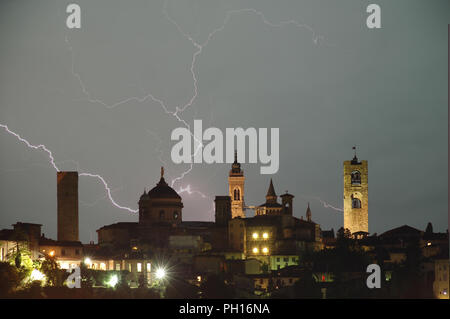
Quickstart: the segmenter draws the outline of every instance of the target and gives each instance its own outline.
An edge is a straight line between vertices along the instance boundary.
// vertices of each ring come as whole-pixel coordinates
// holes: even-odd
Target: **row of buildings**
[[[194,221],[183,221],[183,204],[181,196],[164,180],[164,168],[157,185],[141,195],[138,202],[139,208],[136,222],[119,222],[97,229],[98,243],[81,244],[78,235],[78,172],[57,172],[57,240],[46,238],[41,232],[41,225],[17,222],[12,229],[0,230],[0,261],[4,261],[20,242],[27,244],[33,258],[41,258],[47,255],[54,257],[62,269],[77,268],[83,261],[89,268],[101,270],[128,271],[130,280],[135,287],[142,278],[150,284],[153,279],[155,267],[164,267],[191,282],[199,282],[210,273],[230,273],[246,282],[250,281],[255,290],[265,290],[275,275],[278,285],[291,285],[301,277],[298,273],[301,253],[334,247],[336,238],[334,230],[324,231],[313,219],[309,203],[304,216],[295,217],[293,205],[294,195],[287,193],[277,196],[272,179],[270,181],[264,203],[257,206],[245,205],[245,176],[236,155],[228,177],[228,196],[215,196],[215,218],[214,222]],[[419,240],[424,256],[435,257],[434,276],[436,297],[448,297],[448,232],[443,234],[421,231],[408,226],[403,226],[381,234],[368,236],[368,172],[367,161],[359,161],[355,154],[353,160],[344,162],[344,226],[367,247],[382,246],[387,252],[386,260],[387,264],[401,262],[405,255],[405,245],[413,237]],[[325,272],[317,275],[318,280],[325,281],[331,276]],[[247,210],[255,210],[252,217],[246,216]]]

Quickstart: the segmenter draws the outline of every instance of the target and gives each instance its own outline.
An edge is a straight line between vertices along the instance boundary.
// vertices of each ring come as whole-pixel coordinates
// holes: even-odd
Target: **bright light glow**
[[[429,242],[428,241],[427,246],[431,246],[431,242]]]
[[[102,270],[106,270],[106,264],[102,262],[101,264],[100,262],[100,269]]]
[[[107,285],[113,288],[117,285],[118,281],[118,276],[116,275],[112,275],[108,281],[109,282],[106,282]]]
[[[197,276],[197,281],[200,282],[202,278],[200,277],[202,276]]]
[[[62,269],[69,269],[69,264],[66,262],[62,263],[60,263],[61,270]]]
[[[254,247],[252,251],[254,252],[252,253],[256,253],[254,254],[258,253],[258,248],[256,247]]]
[[[166,276],[166,272],[163,268],[159,268],[157,269],[155,274],[157,279],[162,279]]]
[[[267,252],[268,254],[268,248],[266,247],[265,246],[262,250],[262,252],[266,254]]]
[[[31,273],[30,278],[31,281],[36,281],[34,280],[40,281],[45,280],[45,275],[36,269],[33,269]]]
[[[132,249],[134,250],[138,250],[138,247],[137,246],[133,246]]]
[[[55,251],[53,250],[49,252],[49,254],[52,258],[55,254]]]
[[[87,265],[91,266],[92,264],[92,260],[88,257],[87,257],[84,259],[84,263]]]
[[[258,233],[253,233],[252,237],[255,239],[257,239],[259,237]]]
[[[266,239],[270,236],[267,235],[269,234],[265,232],[264,234],[263,232],[263,238]]]
[[[142,270],[142,263],[137,263],[137,272],[141,272]]]

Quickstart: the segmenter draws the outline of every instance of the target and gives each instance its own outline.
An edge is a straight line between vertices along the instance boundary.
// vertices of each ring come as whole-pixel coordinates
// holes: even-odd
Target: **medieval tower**
[[[57,237],[58,241],[79,241],[78,209],[78,172],[72,172],[62,171],[57,173]]]
[[[235,157],[234,162],[230,171],[228,179],[229,183],[229,195],[231,198],[231,206],[232,218],[239,217],[245,218],[244,207],[244,186],[245,178],[242,170],[241,169],[240,164],[237,160],[237,151],[235,151]]]
[[[360,232],[368,232],[368,162],[365,160],[359,161],[356,155],[356,150],[354,157],[351,161],[344,161],[344,228],[349,229],[351,233]]]

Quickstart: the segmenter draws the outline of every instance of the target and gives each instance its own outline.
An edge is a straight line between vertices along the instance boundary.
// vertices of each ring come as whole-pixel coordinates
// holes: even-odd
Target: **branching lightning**
[[[52,153],[46,146],[42,144],[38,145],[34,145],[24,138],[18,134],[10,130],[7,125],[1,124],[0,125],[6,132],[15,137],[20,141],[24,143],[30,148],[36,150],[42,150],[46,152],[50,160],[51,165],[58,173],[60,170],[56,164],[54,157]],[[135,213],[139,210],[134,210],[128,207],[122,206],[117,203],[112,197],[110,188],[104,178],[97,174],[93,174],[85,172],[81,172],[83,173],[79,173],[79,176],[87,176],[96,178],[100,180],[103,184],[109,198],[112,204],[118,208],[131,212]]]
[[[341,208],[336,207],[326,202],[320,198],[316,196],[299,195],[302,197],[307,198],[312,198],[320,202],[323,206],[323,207],[332,209],[336,211],[343,212],[343,209]]]
[[[75,72],[74,54],[73,49],[67,36],[65,41],[71,54],[71,73],[77,79],[82,91],[88,102],[102,105],[106,108],[114,108],[132,102],[142,103],[150,101],[158,104],[163,109],[165,113],[174,117],[177,121],[181,123],[190,131],[190,125],[180,116],[184,111],[195,103],[198,96],[198,81],[195,69],[197,59],[204,49],[217,33],[224,30],[233,15],[248,14],[254,14],[261,18],[262,22],[267,25],[277,28],[289,25],[305,29],[311,32],[314,44],[318,44],[320,40],[324,40],[324,38],[316,34],[312,27],[293,20],[282,21],[278,23],[274,23],[269,21],[262,12],[252,8],[232,10],[226,12],[222,25],[212,31],[203,43],[199,43],[193,39],[191,35],[183,30],[177,22],[170,17],[167,11],[167,0],[165,0],[163,8],[163,13],[167,20],[171,22],[177,29],[196,49],[193,54],[190,66],[190,71],[193,82],[193,94],[184,105],[175,106],[175,111],[171,111],[166,105],[164,101],[149,93],[145,94],[141,97],[132,96],[112,104],[108,104],[100,99],[94,98],[84,83],[79,73]],[[0,125],[8,133],[12,135],[32,149],[39,150],[46,152],[54,169],[60,171],[51,152],[44,144],[36,145],[32,144],[18,134],[10,130],[7,125],[1,124]],[[112,204],[118,208],[132,212],[138,212],[136,210],[120,205],[113,199],[111,190],[104,178],[98,174],[82,172],[78,175],[96,178],[103,184],[108,197]],[[197,194],[204,198],[208,197],[198,190],[192,190],[190,184],[185,187],[180,187],[178,193]],[[193,164],[191,163],[188,169],[181,173],[181,175],[172,179],[171,184],[172,187],[193,170]],[[197,144],[193,156],[202,149],[203,144],[190,132]],[[319,199],[325,207],[343,211],[330,205]],[[162,159],[162,151],[158,151],[160,161],[164,163]]]

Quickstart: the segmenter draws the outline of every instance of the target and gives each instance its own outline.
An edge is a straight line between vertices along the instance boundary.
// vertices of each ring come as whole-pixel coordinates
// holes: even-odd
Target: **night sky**
[[[436,232],[448,229],[447,80],[447,25],[450,21],[450,2],[446,0],[353,1],[230,1],[193,0],[185,1],[74,1],[81,6],[81,30],[66,28],[66,1],[30,1],[2,0],[0,6],[0,122],[35,146],[42,144],[53,154],[58,169],[100,174],[112,189],[112,196],[118,204],[135,210],[144,188],[152,188],[159,180],[160,166],[164,166],[168,183],[187,171],[189,164],[175,165],[170,158],[172,130],[184,125],[171,114],[178,107],[189,106],[178,116],[191,126],[194,119],[203,119],[203,128],[280,128],[280,169],[276,175],[260,175],[260,164],[242,164],[246,178],[245,200],[247,205],[258,205],[264,202],[271,177],[278,195],[287,190],[294,195],[294,216],[304,216],[309,201],[313,219],[325,229],[342,227],[343,217],[340,211],[325,207],[318,198],[335,207],[343,208],[343,161],[353,158],[352,146],[357,145],[358,158],[369,162],[369,231],[379,233],[406,224],[424,230],[428,222],[432,222]],[[41,223],[46,237],[56,238],[56,172],[45,151],[31,149],[0,126],[0,228],[8,228],[17,221]],[[183,220],[213,220],[213,200],[215,195],[227,195],[229,164],[195,164],[183,179],[173,184],[176,191],[189,185],[193,194],[183,193]],[[137,215],[111,205],[100,179],[80,175],[79,186],[80,240],[97,240],[96,230],[102,226],[121,221],[137,221]],[[366,8],[372,2],[381,6],[381,29],[367,29]]]

